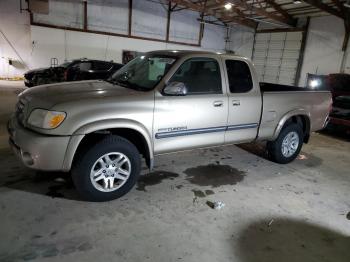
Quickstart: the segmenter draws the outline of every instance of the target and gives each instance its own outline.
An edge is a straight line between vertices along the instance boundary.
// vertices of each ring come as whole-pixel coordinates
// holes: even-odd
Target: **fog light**
[[[30,166],[34,164],[34,161],[31,155],[29,154],[31,153],[26,152],[22,152],[22,157],[23,161],[25,164]]]

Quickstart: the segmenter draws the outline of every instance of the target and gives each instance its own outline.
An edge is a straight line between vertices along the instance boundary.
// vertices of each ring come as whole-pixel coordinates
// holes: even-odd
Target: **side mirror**
[[[183,82],[172,82],[167,84],[163,91],[165,95],[179,96],[183,96],[187,95],[187,88]]]

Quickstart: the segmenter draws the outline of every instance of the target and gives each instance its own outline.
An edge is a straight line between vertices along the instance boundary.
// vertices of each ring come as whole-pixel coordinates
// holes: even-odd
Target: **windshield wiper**
[[[133,84],[127,81],[121,81],[109,79],[105,80],[104,81],[114,84],[112,85],[118,85],[123,87],[128,88],[139,91],[147,91],[147,89],[142,87],[135,84]]]
[[[127,87],[129,86],[125,83],[120,82],[120,81],[109,79],[107,79],[103,80],[114,85],[119,85],[123,87]]]

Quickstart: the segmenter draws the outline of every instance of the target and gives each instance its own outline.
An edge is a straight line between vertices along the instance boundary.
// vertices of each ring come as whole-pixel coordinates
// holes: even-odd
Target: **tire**
[[[298,155],[302,147],[303,141],[303,134],[302,127],[298,124],[294,123],[290,123],[282,129],[279,135],[275,141],[269,142],[267,144],[267,148],[269,159],[274,162],[282,164],[286,164],[292,162]],[[290,139],[292,137],[294,141],[298,140],[298,146],[294,143],[292,148],[289,152],[288,150],[283,152],[283,143],[285,139],[288,140],[288,134]]]
[[[86,151],[82,155],[78,155],[76,160],[73,165],[72,170],[72,178],[78,192],[85,200],[97,202],[107,201],[119,198],[130,191],[136,183],[140,173],[141,165],[141,159],[140,154],[135,146],[127,140],[121,137],[111,135],[102,140]],[[119,169],[118,165],[123,162]],[[126,175],[127,171],[129,171],[129,175]],[[120,173],[122,169],[124,173]]]

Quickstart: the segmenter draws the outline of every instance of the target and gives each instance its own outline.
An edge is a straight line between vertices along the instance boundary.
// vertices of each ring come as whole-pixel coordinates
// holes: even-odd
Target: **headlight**
[[[64,112],[50,111],[42,109],[37,109],[33,110],[28,119],[28,124],[35,127],[46,129],[53,129],[59,126],[64,120],[66,116],[66,113]]]

